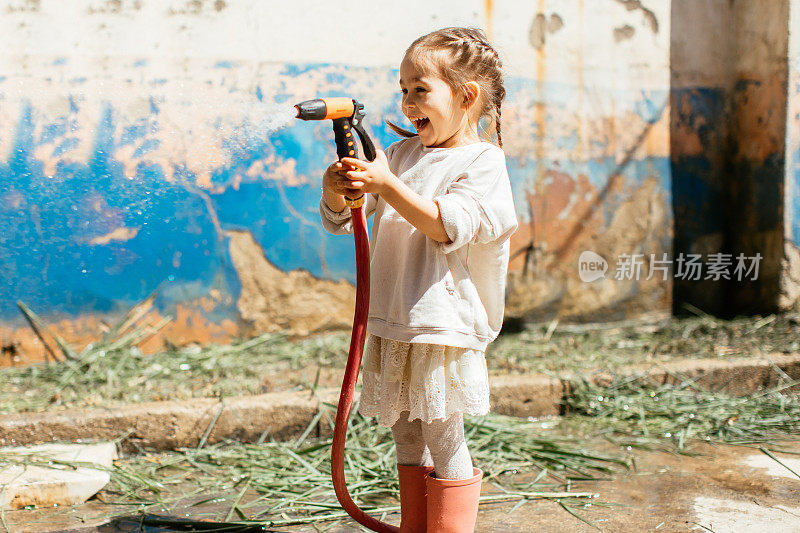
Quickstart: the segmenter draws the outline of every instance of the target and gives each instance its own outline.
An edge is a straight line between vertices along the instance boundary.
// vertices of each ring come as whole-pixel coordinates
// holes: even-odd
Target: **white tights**
[[[447,419],[435,419],[429,424],[423,422],[418,418],[408,422],[409,411],[402,411],[398,420],[392,427],[395,442],[398,464],[416,466],[434,466],[435,477],[449,479],[466,479],[472,477],[473,469],[471,458],[464,435],[463,413],[456,412]]]

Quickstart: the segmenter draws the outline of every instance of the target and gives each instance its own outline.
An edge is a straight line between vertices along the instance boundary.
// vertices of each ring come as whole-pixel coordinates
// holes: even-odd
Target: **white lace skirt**
[[[446,418],[457,411],[471,415],[485,415],[490,411],[488,374],[484,351],[433,344],[409,343],[368,335],[362,360],[362,387],[358,412],[364,416],[379,417],[379,423],[385,427],[391,427],[399,418],[401,411],[410,410],[409,422],[418,418],[427,423],[435,419]]]

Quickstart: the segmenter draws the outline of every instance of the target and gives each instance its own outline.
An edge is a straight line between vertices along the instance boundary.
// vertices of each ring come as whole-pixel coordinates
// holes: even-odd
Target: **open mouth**
[[[417,119],[413,119],[413,122],[417,130],[418,131],[425,127],[429,122],[429,118],[421,118]]]

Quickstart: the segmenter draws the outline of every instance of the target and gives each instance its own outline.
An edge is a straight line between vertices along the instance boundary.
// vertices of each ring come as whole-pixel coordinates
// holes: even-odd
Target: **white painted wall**
[[[345,2],[237,0],[206,0],[197,4],[184,0],[123,0],[116,2],[93,0],[42,0],[37,4],[21,0],[0,1],[0,71],[8,77],[0,85],[0,162],[11,155],[14,133],[25,105],[30,104],[37,129],[65,117],[76,126],[68,135],[78,140],[74,148],[54,156],[60,138],[38,147],[36,156],[51,175],[60,161],[85,163],[91,155],[94,132],[106,105],[113,109],[119,130],[148,116],[152,102],[160,108],[160,122],[150,138],[159,140],[161,146],[144,157],[133,157],[136,146],[123,147],[115,155],[131,177],[140,162],[160,165],[171,180],[171,164],[185,163],[204,187],[214,169],[230,162],[230,156],[221,143],[235,131],[245,143],[252,136],[263,136],[272,126],[271,114],[286,112],[269,101],[274,92],[289,93],[291,102],[325,94],[325,74],[345,71],[355,78],[353,95],[375,110],[398,98],[396,80],[354,71],[360,67],[397,68],[405,48],[419,35],[446,25],[471,25],[489,28],[505,65],[506,78],[522,80],[524,91],[510,95],[504,124],[509,156],[522,158],[530,154],[534,122],[547,121],[547,145],[538,148],[559,158],[589,158],[623,152],[645,126],[641,124],[603,131],[608,117],[618,117],[623,122],[640,123],[633,109],[640,91],[667,91],[669,84],[669,2],[653,0],[642,2],[658,21],[656,30],[642,10],[629,10],[616,0],[466,1],[461,0],[385,2],[358,0]],[[665,117],[636,156],[667,155],[668,131]],[[546,33],[540,49],[531,45],[531,25],[540,10],[549,21],[558,16],[564,26]],[[331,63],[331,68],[289,79],[279,74],[285,66],[309,62]],[[576,131],[581,138],[578,151],[564,151],[555,141]],[[539,101],[553,107],[548,117],[533,116]],[[626,27],[634,33],[627,39],[615,40],[615,30]],[[253,98],[257,84],[265,95],[263,104]],[[658,110],[666,105],[665,95],[651,105]],[[70,114],[70,98],[78,104],[79,112]],[[367,120],[377,126],[380,118],[373,113]],[[231,62],[231,68],[218,68],[219,61]],[[600,135],[599,145],[590,141]]]
[[[147,58],[153,61],[154,74],[174,75],[172,61],[194,58],[254,62],[329,62],[360,66],[397,67],[406,47],[418,36],[440,27],[458,25],[491,27],[492,40],[504,57],[510,75],[531,75],[537,56],[528,39],[531,23],[537,12],[557,13],[568,30],[557,31],[547,37],[553,80],[574,81],[576,67],[606,72],[630,69],[656,84],[663,81],[663,55],[670,29],[668,1],[649,0],[642,3],[657,16],[658,32],[652,32],[642,12],[629,10],[614,0],[539,1],[505,0],[490,2],[471,0],[340,1],[298,0],[291,2],[272,0],[224,0],[224,7],[217,11],[214,0],[201,1],[202,9],[191,9],[189,0],[120,0],[118,9],[111,8],[116,3],[97,0],[41,0],[39,10],[23,9],[28,0],[6,0],[0,3],[0,42],[5,50],[0,65],[5,71],[23,68],[31,56],[70,57],[70,70],[75,73],[111,69],[104,58]],[[612,28],[627,24],[633,27],[636,34],[620,47],[614,42]],[[643,62],[616,61],[609,65],[609,50],[624,59],[630,54],[662,60]],[[583,47],[583,35],[592,47]]]

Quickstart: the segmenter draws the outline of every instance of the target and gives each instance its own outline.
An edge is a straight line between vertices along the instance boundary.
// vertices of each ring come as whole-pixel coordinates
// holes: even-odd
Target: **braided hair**
[[[502,62],[497,52],[488,41],[484,32],[477,28],[451,27],[438,30],[417,38],[406,50],[406,55],[424,70],[429,71],[446,81],[455,93],[461,93],[467,98],[466,83],[474,80],[481,88],[479,99],[477,103],[477,119],[488,117],[490,123],[494,122],[498,145],[502,148],[501,127],[501,106],[506,94],[502,74]],[[386,124],[400,136],[411,137],[418,135],[387,120]]]

